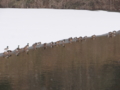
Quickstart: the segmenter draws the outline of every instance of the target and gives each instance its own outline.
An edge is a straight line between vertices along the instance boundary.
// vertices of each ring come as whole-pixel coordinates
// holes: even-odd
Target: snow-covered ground
[[[28,43],[31,45],[36,42],[48,43],[52,41],[55,41],[69,38],[70,37],[89,36],[94,35],[92,34],[100,35],[106,33],[110,32],[108,31],[120,30],[120,13],[102,11],[98,11],[78,10],[71,10],[43,9],[12,9],[8,8],[10,9],[0,9],[0,53],[4,52],[4,48],[8,45],[10,50],[14,50],[19,44],[21,48],[22,47],[23,47]]]

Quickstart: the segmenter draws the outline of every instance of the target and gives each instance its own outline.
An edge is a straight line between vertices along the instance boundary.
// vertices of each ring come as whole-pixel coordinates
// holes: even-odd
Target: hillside
[[[85,40],[87,41],[78,42],[66,43],[64,48],[61,45],[57,46],[52,47],[54,48],[49,47],[48,46],[46,50],[42,47],[37,49],[38,50],[31,49],[28,55],[24,52],[19,55],[20,56],[13,55],[9,58],[6,58],[0,57],[0,90],[119,90],[120,88],[120,84],[119,86],[120,80],[120,33],[118,32],[116,36],[112,38],[108,38],[107,35],[97,36],[95,40],[92,40],[90,37]]]
[[[119,13],[120,9],[120,0],[0,0],[0,7],[3,8],[48,8],[63,9],[79,9],[94,10],[103,10],[114,11],[118,11]]]

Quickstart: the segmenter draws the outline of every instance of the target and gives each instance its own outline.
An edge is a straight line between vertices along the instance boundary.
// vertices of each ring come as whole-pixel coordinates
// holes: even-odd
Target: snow
[[[79,10],[75,10],[47,9],[14,9],[9,8],[5,9],[0,9],[0,53],[4,52],[4,47],[5,49],[8,45],[10,50],[14,50],[19,44],[21,48],[22,47],[23,47],[28,43],[31,45],[36,42],[48,43],[52,41],[56,41],[69,38],[70,37],[88,36],[92,36],[93,34],[98,35],[104,34],[115,30],[120,30],[120,13],[115,12],[97,11]]]

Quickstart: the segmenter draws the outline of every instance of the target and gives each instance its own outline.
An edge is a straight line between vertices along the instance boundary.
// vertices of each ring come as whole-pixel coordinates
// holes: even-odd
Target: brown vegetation
[[[0,86],[0,90],[48,90],[119,90],[120,88],[120,84],[119,86],[120,80],[120,33],[116,33],[116,36],[112,38],[108,38],[107,35],[101,36],[96,36],[96,40],[92,40],[91,37],[88,37],[86,42],[78,42],[72,41],[72,44],[68,43],[65,43],[65,47],[61,46],[52,48],[48,45],[47,49],[42,48],[38,48],[37,50],[31,49],[33,50],[29,50],[29,55],[24,52],[23,52],[18,56],[14,55],[14,54],[9,58],[4,58],[0,57]],[[1,89],[1,88],[5,88],[6,86],[6,89]],[[46,48],[46,44],[45,47]]]
[[[118,11],[119,13],[120,9],[120,0],[0,0],[0,7],[3,8],[48,8],[63,9],[79,9],[94,10],[103,10],[114,11]]]

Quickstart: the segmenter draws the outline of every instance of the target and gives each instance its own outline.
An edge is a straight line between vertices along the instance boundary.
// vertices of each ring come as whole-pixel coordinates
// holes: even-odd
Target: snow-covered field
[[[23,47],[28,43],[31,45],[36,42],[48,43],[52,41],[55,41],[69,38],[70,37],[89,36],[94,35],[92,34],[100,35],[106,33],[110,32],[108,31],[120,30],[120,13],[101,11],[97,11],[77,10],[68,10],[44,9],[12,9],[8,8],[10,9],[0,9],[0,53],[4,52],[4,48],[8,45],[10,50],[14,50],[19,44],[21,48],[22,47]]]

